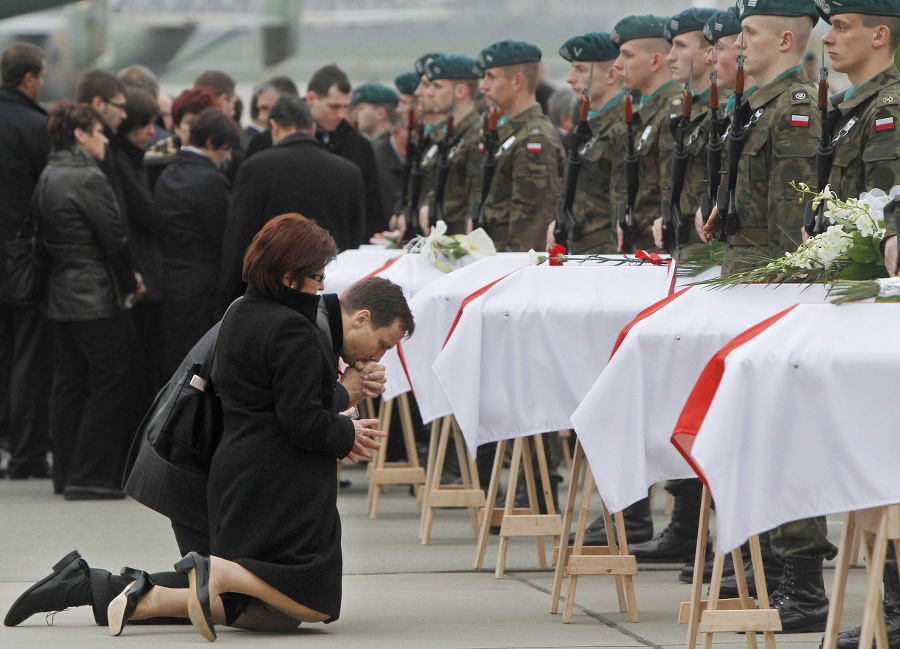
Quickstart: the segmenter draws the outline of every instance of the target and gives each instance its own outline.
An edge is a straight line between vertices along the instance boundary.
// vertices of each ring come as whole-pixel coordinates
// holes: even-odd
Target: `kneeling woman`
[[[246,254],[243,278],[250,284],[245,295],[227,313],[220,328],[212,378],[224,407],[224,433],[211,464],[208,491],[213,556],[190,553],[175,568],[188,573],[191,588],[179,590],[153,586],[147,573],[134,573],[135,582],[109,605],[110,632],[117,636],[128,619],[189,615],[196,628],[210,641],[215,640],[214,622],[246,629],[281,631],[295,628],[302,622],[331,622],[340,614],[342,561],[335,458],[369,457],[381,432],[368,429],[376,420],[356,422],[345,416],[332,414],[332,401],[337,374],[331,343],[315,324],[324,266],[337,255],[336,244],[326,231],[300,215],[284,215],[271,220],[254,239]],[[386,345],[396,344],[406,331],[401,328]]]

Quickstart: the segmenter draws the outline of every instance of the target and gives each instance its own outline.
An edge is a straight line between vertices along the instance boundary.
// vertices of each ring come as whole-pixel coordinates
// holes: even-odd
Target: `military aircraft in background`
[[[254,34],[260,38],[261,67],[269,67],[291,56],[296,51],[300,14],[300,0],[87,0],[8,0],[0,3],[0,50],[15,41],[27,41],[41,47],[47,55],[48,65],[47,83],[40,100],[49,101],[72,95],[79,76],[86,69],[100,67],[114,71],[134,63],[145,65],[159,75],[239,38]]]

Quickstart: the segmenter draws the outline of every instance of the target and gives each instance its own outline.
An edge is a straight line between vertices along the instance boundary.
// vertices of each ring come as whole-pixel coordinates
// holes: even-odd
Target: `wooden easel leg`
[[[481,570],[488,540],[490,527],[493,518],[494,504],[496,500],[499,488],[500,479],[507,442],[504,440],[497,442],[497,446],[486,498],[485,506],[483,510],[484,515],[479,533],[478,542],[476,548],[476,557],[473,566],[475,570]]]
[[[567,494],[567,498],[563,513],[562,533],[558,546],[557,559],[554,577],[554,583],[551,598],[551,614],[557,614],[562,584],[568,560],[568,540],[571,530],[578,485],[584,454],[580,442],[576,440],[574,455],[572,462],[572,469],[571,480]]]
[[[694,573],[691,590],[690,608],[686,649],[695,649],[701,613],[701,604],[703,580],[703,568],[706,558],[706,547],[709,529],[709,523],[711,504],[711,497],[705,484],[702,490],[698,536],[697,544],[695,552]]]
[[[540,513],[539,509],[536,484],[532,459],[532,453],[531,438],[526,437],[522,439],[522,459],[523,472],[525,477],[527,492],[531,514],[536,515]],[[537,548],[539,567],[546,570],[547,566],[543,537],[535,537],[536,549]],[[534,439],[539,440],[541,435],[535,435]]]
[[[633,579],[632,575],[625,575],[624,578],[627,601],[627,609],[630,615],[630,621],[634,623],[639,622]],[[626,557],[629,553],[624,520],[624,513],[621,511],[616,513],[615,520],[618,539],[618,553]]]
[[[372,519],[377,519],[378,506],[381,492],[381,486],[376,480],[370,480],[369,489],[369,494],[367,511]],[[382,403],[381,414],[382,430],[389,433],[393,410],[393,399]],[[379,469],[384,467],[387,452],[388,438],[383,439],[382,446],[375,458],[375,467]]]
[[[856,517],[855,512],[847,512],[840,542],[840,551],[836,565],[829,611],[823,643],[823,649],[836,649],[844,602],[849,566],[853,558],[852,547],[857,536]]]
[[[583,547],[584,537],[588,519],[591,495],[593,488],[593,476],[589,464],[584,459],[584,475],[581,500],[579,510],[579,520],[576,530],[576,536],[573,548],[572,555],[580,555]],[[570,622],[575,602],[575,595],[577,587],[578,575],[573,573],[569,578],[566,604],[563,617],[564,622]],[[568,540],[566,536],[566,544]]]
[[[445,461],[446,453],[450,432],[450,417],[445,417],[441,426],[440,437],[436,454],[434,469],[434,476],[432,480],[432,489],[436,489],[440,487],[441,481],[441,477]],[[432,528],[434,516],[434,509],[429,503],[424,509],[425,519],[422,540],[422,545],[428,545],[430,542],[430,536]]]
[[[755,535],[749,539],[751,558],[754,571],[754,577],[757,593],[757,602],[760,609],[769,608],[769,597],[764,570],[764,566],[761,553],[759,537]],[[774,632],[770,631],[764,631],[763,636],[767,649],[775,649],[776,644]]]
[[[560,430],[558,433],[560,437],[561,445],[563,456],[563,461],[566,467],[572,467],[573,462],[572,451],[570,441],[572,434],[572,430]]]
[[[538,460],[539,471],[541,479],[543,493],[546,510],[548,514],[553,515],[557,514],[556,507],[553,497],[552,486],[542,435],[539,434],[534,437],[535,450]],[[551,537],[556,545],[560,545],[560,538],[556,537]],[[546,569],[546,561],[540,566]],[[543,548],[541,554],[544,555]]]
[[[713,570],[708,599],[707,610],[709,611],[716,610],[718,602],[721,582],[724,565],[724,556],[717,551],[716,552],[713,565]],[[712,649],[713,636],[713,632],[703,632],[702,649]],[[700,578],[702,581],[702,567],[701,565]]]
[[[860,647],[871,647],[874,638],[879,625],[884,627],[883,609],[881,597],[881,586],[887,546],[887,533],[888,521],[887,510],[883,508],[880,515],[878,530],[875,536],[867,567],[868,576],[865,609],[860,636]],[[879,628],[879,640],[884,640],[884,647],[879,641],[877,649],[887,649],[886,633],[882,634]],[[871,539],[871,534],[866,535]]]
[[[523,444],[525,440],[521,437],[514,440],[508,486],[504,510],[504,517],[510,516],[514,508],[515,493],[518,481],[518,474],[523,453]],[[495,571],[495,577],[499,579],[504,577],[505,571],[505,563],[509,540],[509,536],[504,536],[502,532],[502,523],[497,564]],[[528,474],[526,469],[526,480]],[[531,477],[533,482],[533,474]]]
[[[607,545],[610,555],[619,554],[618,547],[615,535],[615,524],[605,504],[601,498],[601,507],[607,539]],[[620,612],[627,612],[627,607],[624,590],[624,583],[621,575],[615,575],[614,578]]]
[[[424,533],[426,516],[428,511],[428,505],[431,491],[434,487],[434,467],[438,441],[440,435],[441,417],[432,421],[426,469],[426,477],[422,502],[423,509],[420,519],[419,538],[423,539]]]
[[[409,467],[421,467],[419,460],[418,451],[415,438],[415,432],[412,420],[408,393],[403,393],[398,397],[399,409],[401,420],[403,436],[406,449]],[[422,500],[417,497],[417,505],[422,511]],[[418,494],[418,486],[416,484],[414,493]]]
[[[464,489],[468,490],[481,487],[473,484],[472,475],[470,468],[473,462],[471,462],[460,430],[456,424],[455,420],[451,417],[452,427],[452,431],[460,472],[462,485]],[[473,536],[477,537],[478,528],[477,523],[477,512],[475,507],[469,507],[468,510],[472,528]]]
[[[741,601],[742,608],[746,610],[751,610],[755,608],[755,604],[750,596],[740,548],[736,548],[732,553],[732,557],[738,590],[738,596]],[[756,634],[749,631],[745,633],[748,649],[757,649],[758,646],[757,641]]]

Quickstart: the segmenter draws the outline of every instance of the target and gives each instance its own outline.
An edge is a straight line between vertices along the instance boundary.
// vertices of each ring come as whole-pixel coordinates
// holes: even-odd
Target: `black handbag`
[[[44,287],[47,271],[47,259],[45,250],[40,238],[38,222],[36,201],[33,196],[29,212],[17,236],[4,242],[5,264],[5,277],[4,296],[8,301],[18,304],[31,304],[40,303],[44,296]]]

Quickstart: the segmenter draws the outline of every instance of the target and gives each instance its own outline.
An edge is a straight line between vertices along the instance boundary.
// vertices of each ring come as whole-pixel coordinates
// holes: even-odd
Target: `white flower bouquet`
[[[496,249],[492,240],[482,228],[478,228],[467,235],[447,235],[447,224],[443,221],[438,221],[427,237],[416,237],[406,244],[406,252],[414,254],[426,254],[439,270],[449,273],[460,266],[460,260],[467,256],[477,259],[496,254]]]

